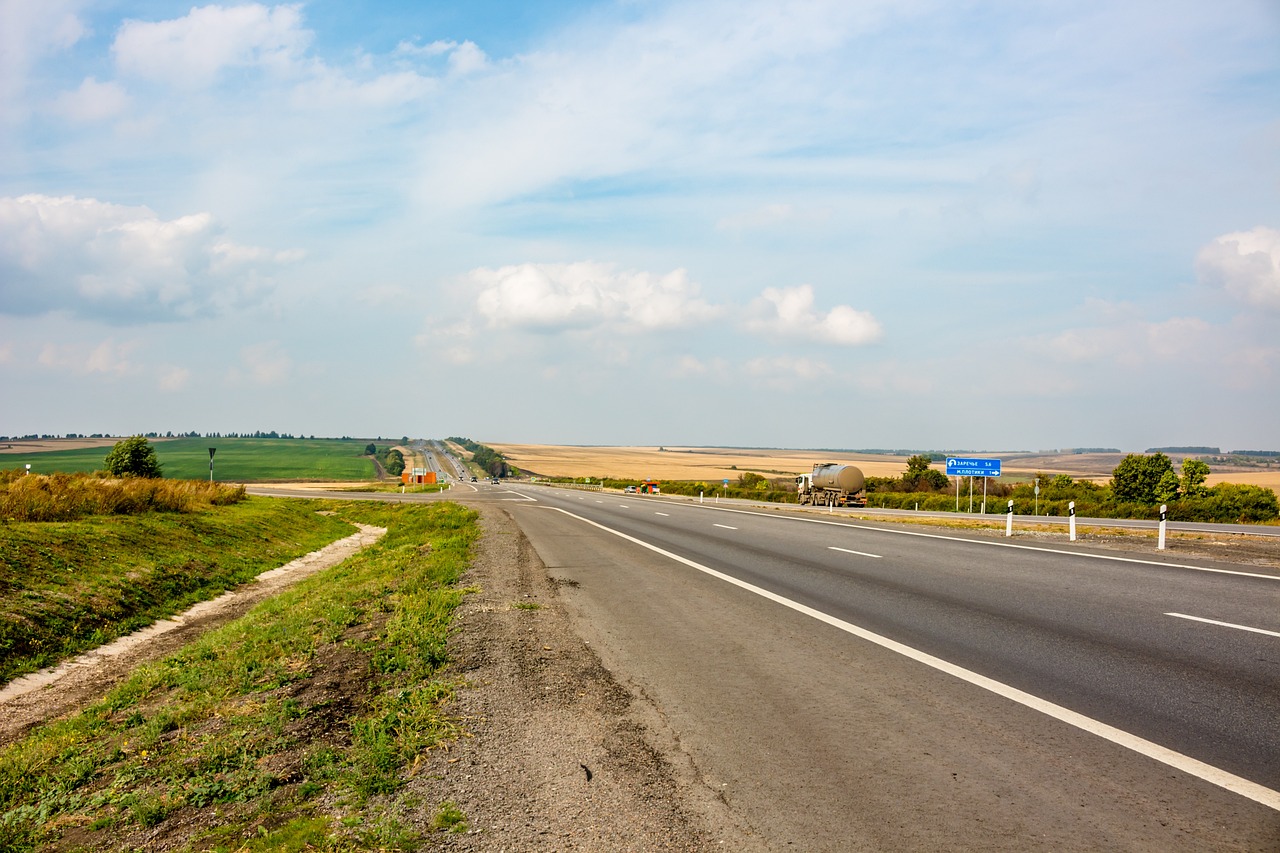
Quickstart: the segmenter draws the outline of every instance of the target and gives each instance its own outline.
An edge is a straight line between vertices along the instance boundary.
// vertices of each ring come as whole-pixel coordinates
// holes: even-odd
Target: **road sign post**
[[[973,512],[973,486],[972,477],[984,477],[983,501],[982,508],[985,514],[986,500],[986,477],[1001,477],[1001,459],[947,457],[946,462],[946,475],[951,476],[970,476],[970,500],[969,513]],[[957,479],[957,513],[959,510],[959,483]]]
[[[1165,550],[1166,542],[1167,506],[1163,503],[1160,508],[1158,546],[1158,550]]]
[[[1014,510],[1013,505],[1013,500],[1009,500],[1008,505],[1005,537],[1007,538],[1012,536],[1012,527]]]
[[[210,478],[210,482],[213,482],[213,478],[214,462],[213,464],[214,455],[216,451],[215,447],[208,448],[209,452],[210,461],[209,462]]]
[[[1069,540],[1074,542],[1076,539],[1076,533],[1075,502],[1070,500],[1069,505]]]

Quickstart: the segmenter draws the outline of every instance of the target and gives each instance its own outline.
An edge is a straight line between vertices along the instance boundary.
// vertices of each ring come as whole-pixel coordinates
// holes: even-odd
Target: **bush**
[[[162,471],[154,450],[144,436],[133,436],[116,443],[104,460],[104,469],[116,477],[125,477],[158,478],[162,476]]]

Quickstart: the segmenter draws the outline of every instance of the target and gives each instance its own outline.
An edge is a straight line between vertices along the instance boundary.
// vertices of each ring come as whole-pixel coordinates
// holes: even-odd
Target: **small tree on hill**
[[[161,468],[153,448],[144,436],[138,435],[117,442],[104,460],[104,469],[114,476],[123,477],[158,478],[162,476]]]

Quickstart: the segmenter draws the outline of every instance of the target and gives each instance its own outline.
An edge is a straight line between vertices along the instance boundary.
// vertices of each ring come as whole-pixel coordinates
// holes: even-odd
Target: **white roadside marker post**
[[[1013,500],[1009,500],[1008,505],[1005,538],[1012,537],[1013,511]]]
[[[1158,550],[1165,550],[1166,543],[1167,505],[1162,504],[1160,508],[1159,533],[1158,538]]]
[[[1069,501],[1069,540],[1075,542],[1076,538],[1075,501]]]

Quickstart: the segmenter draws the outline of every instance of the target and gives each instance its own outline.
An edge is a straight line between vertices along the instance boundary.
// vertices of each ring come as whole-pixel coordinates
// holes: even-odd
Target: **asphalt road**
[[[461,483],[447,498],[503,501],[561,587],[581,631],[621,683],[649,701],[656,719],[712,790],[773,850],[1280,850],[1280,572],[1250,566],[1104,553],[843,519],[813,510],[797,514],[639,496]]]
[[[1280,849],[1280,575],[1222,563],[1193,567],[1036,547],[825,518],[819,512],[795,516],[633,496],[530,487],[488,488],[474,497],[504,500],[576,610],[589,639],[615,675],[652,701],[709,783],[770,844],[806,850],[889,849]]]

